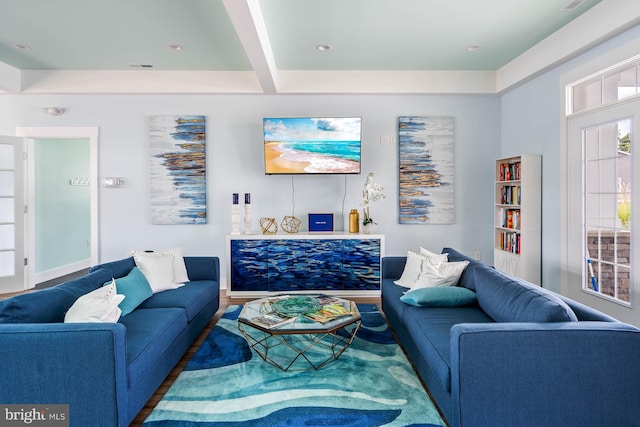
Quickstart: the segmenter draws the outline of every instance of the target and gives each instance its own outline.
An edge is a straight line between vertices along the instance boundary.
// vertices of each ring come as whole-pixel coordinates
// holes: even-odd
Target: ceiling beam
[[[221,93],[248,94],[262,94],[262,89],[253,72],[249,71],[172,71],[148,70],[24,70],[22,74],[24,88],[21,93],[30,94],[82,94],[91,93],[122,94],[217,94]]]
[[[248,57],[250,62],[263,89],[264,93],[271,94],[277,93],[277,70],[273,53],[260,6],[258,0],[222,0],[232,23]]]
[[[0,92],[20,92],[22,88],[21,85],[21,72],[20,70],[5,63],[0,62]]]
[[[498,93],[502,92],[518,85],[582,53],[640,23],[640,0],[604,0],[596,5],[501,68],[496,72],[497,82],[496,88]]]

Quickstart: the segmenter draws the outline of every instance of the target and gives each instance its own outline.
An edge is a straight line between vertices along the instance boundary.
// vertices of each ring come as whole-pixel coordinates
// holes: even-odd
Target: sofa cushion
[[[139,307],[144,309],[159,308],[176,307],[183,308],[186,312],[188,321],[190,321],[212,300],[216,298],[219,292],[219,286],[217,282],[204,280],[200,281],[188,282],[183,286],[179,288],[157,293],[142,303]]]
[[[507,275],[489,267],[474,269],[476,291],[479,305],[491,318],[498,322],[554,322],[577,321],[576,315],[566,303],[556,295],[544,289],[519,279]]]
[[[131,312],[144,301],[153,295],[153,292],[148,282],[140,270],[136,267],[134,267],[127,276],[115,279],[117,293],[125,296],[124,300],[119,304],[123,317]]]
[[[104,286],[79,297],[68,310],[64,319],[64,323],[115,323],[120,318],[122,311],[118,306],[126,297],[117,293],[115,281],[113,278],[110,283]]]
[[[123,324],[127,329],[126,352],[129,387],[135,384],[164,352],[184,330],[187,324],[186,313],[182,308],[144,309],[138,308],[127,316],[121,317],[119,323]]]
[[[459,307],[474,304],[477,300],[475,292],[467,288],[455,286],[439,287],[421,288],[407,292],[400,297],[401,301],[414,306],[423,307]]]
[[[446,308],[435,307],[427,309],[407,305],[407,309],[403,313],[403,323],[413,339],[416,346],[428,362],[430,367],[445,390],[451,392],[451,382],[450,365],[451,361],[450,342],[450,330],[452,326],[461,323],[481,323],[494,322],[479,307]]]
[[[111,272],[106,270],[92,272],[86,275],[53,287],[16,296],[0,302],[0,323],[58,323],[63,322],[67,311],[79,297],[101,287],[107,281],[111,279]]]

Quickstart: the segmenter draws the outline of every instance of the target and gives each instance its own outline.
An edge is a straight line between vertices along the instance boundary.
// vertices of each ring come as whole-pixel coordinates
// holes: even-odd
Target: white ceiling
[[[9,93],[470,93],[497,93],[639,22],[640,2],[636,0],[585,0],[573,9],[565,10],[572,0],[112,0],[103,2],[80,0],[0,0],[0,90]],[[332,50],[318,51],[318,44],[330,45]],[[180,51],[169,48],[179,44]]]

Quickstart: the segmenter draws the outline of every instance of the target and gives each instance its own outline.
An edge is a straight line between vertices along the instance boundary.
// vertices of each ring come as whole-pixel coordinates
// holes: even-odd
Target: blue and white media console
[[[255,235],[227,236],[227,295],[232,296],[263,296],[271,294],[286,293],[319,292],[344,295],[376,296],[380,294],[380,262],[384,249],[384,235],[315,233],[299,235]]]

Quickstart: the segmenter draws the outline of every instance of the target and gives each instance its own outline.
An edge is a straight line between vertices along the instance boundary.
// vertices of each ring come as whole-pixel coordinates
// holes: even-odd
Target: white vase
[[[369,224],[363,225],[362,230],[362,234],[371,234],[372,227],[372,223],[367,223]]]

